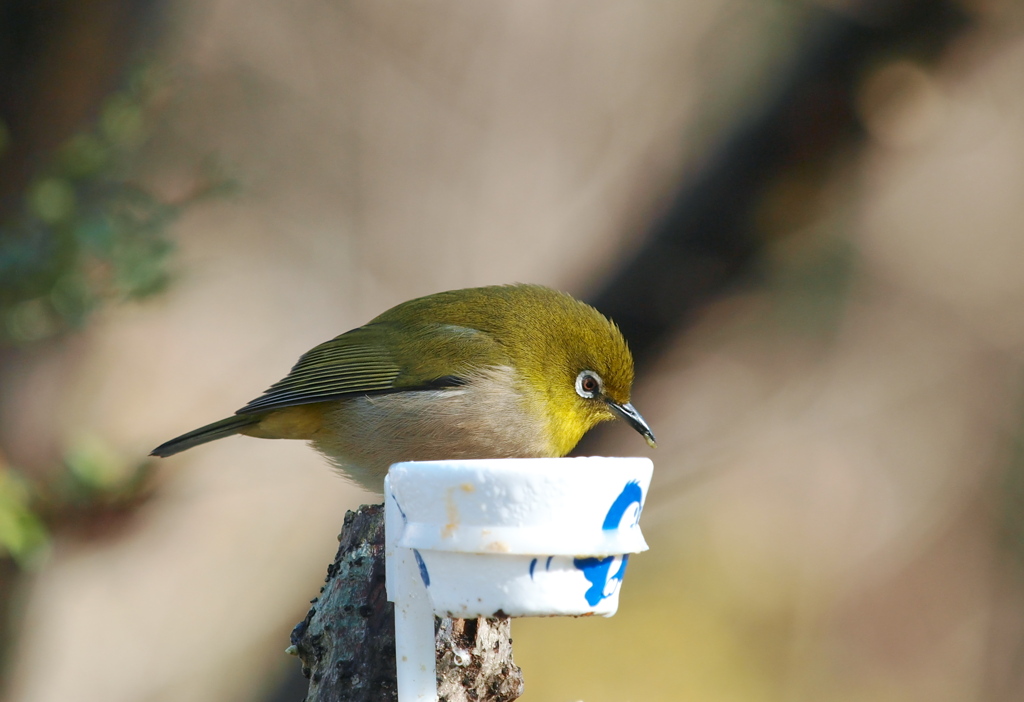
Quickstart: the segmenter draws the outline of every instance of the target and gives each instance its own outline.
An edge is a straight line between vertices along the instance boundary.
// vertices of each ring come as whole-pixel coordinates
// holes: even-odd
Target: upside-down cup
[[[559,458],[437,461],[393,464],[385,487],[387,504],[395,517],[386,524],[392,546],[411,552],[421,582],[435,614],[456,617],[499,616],[614,615],[629,554],[648,550],[638,524],[652,475],[652,462],[646,458],[581,457]]]
[[[629,554],[648,549],[638,525],[654,467],[648,458],[574,458],[463,460],[400,463],[392,465],[385,481],[385,532],[388,599],[395,605],[397,679],[400,702],[436,702],[434,614],[460,618],[614,614]]]

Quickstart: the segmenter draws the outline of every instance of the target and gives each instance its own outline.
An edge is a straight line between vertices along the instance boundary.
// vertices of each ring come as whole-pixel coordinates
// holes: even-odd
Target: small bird
[[[288,375],[230,417],[181,435],[155,448],[151,455],[165,457],[210,441],[237,434],[261,438],[307,440],[356,483],[379,493],[389,466],[398,461],[514,457],[557,457],[566,455],[593,425],[621,417],[655,447],[655,438],[648,424],[629,402],[634,373],[632,355],[617,326],[592,307],[563,293],[538,285],[517,284],[446,291],[397,304],[366,324],[316,346],[301,357]]]

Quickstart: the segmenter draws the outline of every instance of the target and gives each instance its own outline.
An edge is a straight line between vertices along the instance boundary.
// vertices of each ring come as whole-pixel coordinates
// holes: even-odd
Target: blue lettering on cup
[[[635,480],[627,483],[608,511],[602,526],[603,530],[614,530],[619,528],[623,518],[632,505],[636,505],[635,517],[629,527],[635,526],[639,523],[643,494],[639,485]]]
[[[585,599],[590,606],[595,606],[603,600],[614,595],[623,579],[628,561],[628,554],[620,556],[610,556],[603,558],[575,558],[573,562],[575,567],[583,572],[584,576],[592,585],[585,593]],[[622,560],[614,574],[609,575],[613,562],[618,559]]]
[[[575,558],[573,562],[575,567],[583,572],[584,576],[592,584],[585,593],[586,602],[592,607],[609,597],[614,595],[623,579],[628,561],[628,554],[620,556],[610,556],[603,558]],[[620,527],[635,504],[635,511],[627,526],[632,527],[638,524],[642,507],[643,494],[638,482],[632,481],[626,484],[609,509],[602,525],[602,530],[614,530]],[[612,567],[617,559],[621,561],[619,567],[612,574]]]
[[[404,524],[408,522],[407,517],[399,502],[397,497],[392,490],[390,491],[390,495],[396,506],[402,518]]]
[[[424,561],[418,550],[413,549],[413,553],[418,566],[420,575],[425,587],[429,587],[430,583],[430,579],[428,571]]]

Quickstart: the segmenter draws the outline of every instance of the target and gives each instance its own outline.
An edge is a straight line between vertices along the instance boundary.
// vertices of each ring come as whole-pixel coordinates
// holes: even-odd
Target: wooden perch
[[[305,702],[395,702],[397,698],[393,605],[386,598],[385,575],[384,505],[365,505],[346,515],[336,558],[328,568],[324,587],[303,621],[291,633],[292,650],[300,657],[303,674],[311,681]],[[446,618],[435,620],[438,696],[441,702],[508,702],[521,696],[524,687],[521,670],[513,663],[509,619],[454,620]]]

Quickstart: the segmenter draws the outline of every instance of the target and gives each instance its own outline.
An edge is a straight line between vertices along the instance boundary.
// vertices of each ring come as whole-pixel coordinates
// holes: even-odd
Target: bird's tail
[[[163,443],[151,452],[151,456],[167,457],[198,445],[239,433],[243,429],[259,422],[263,416],[259,414],[247,414],[245,415],[236,415],[199,428]]]

